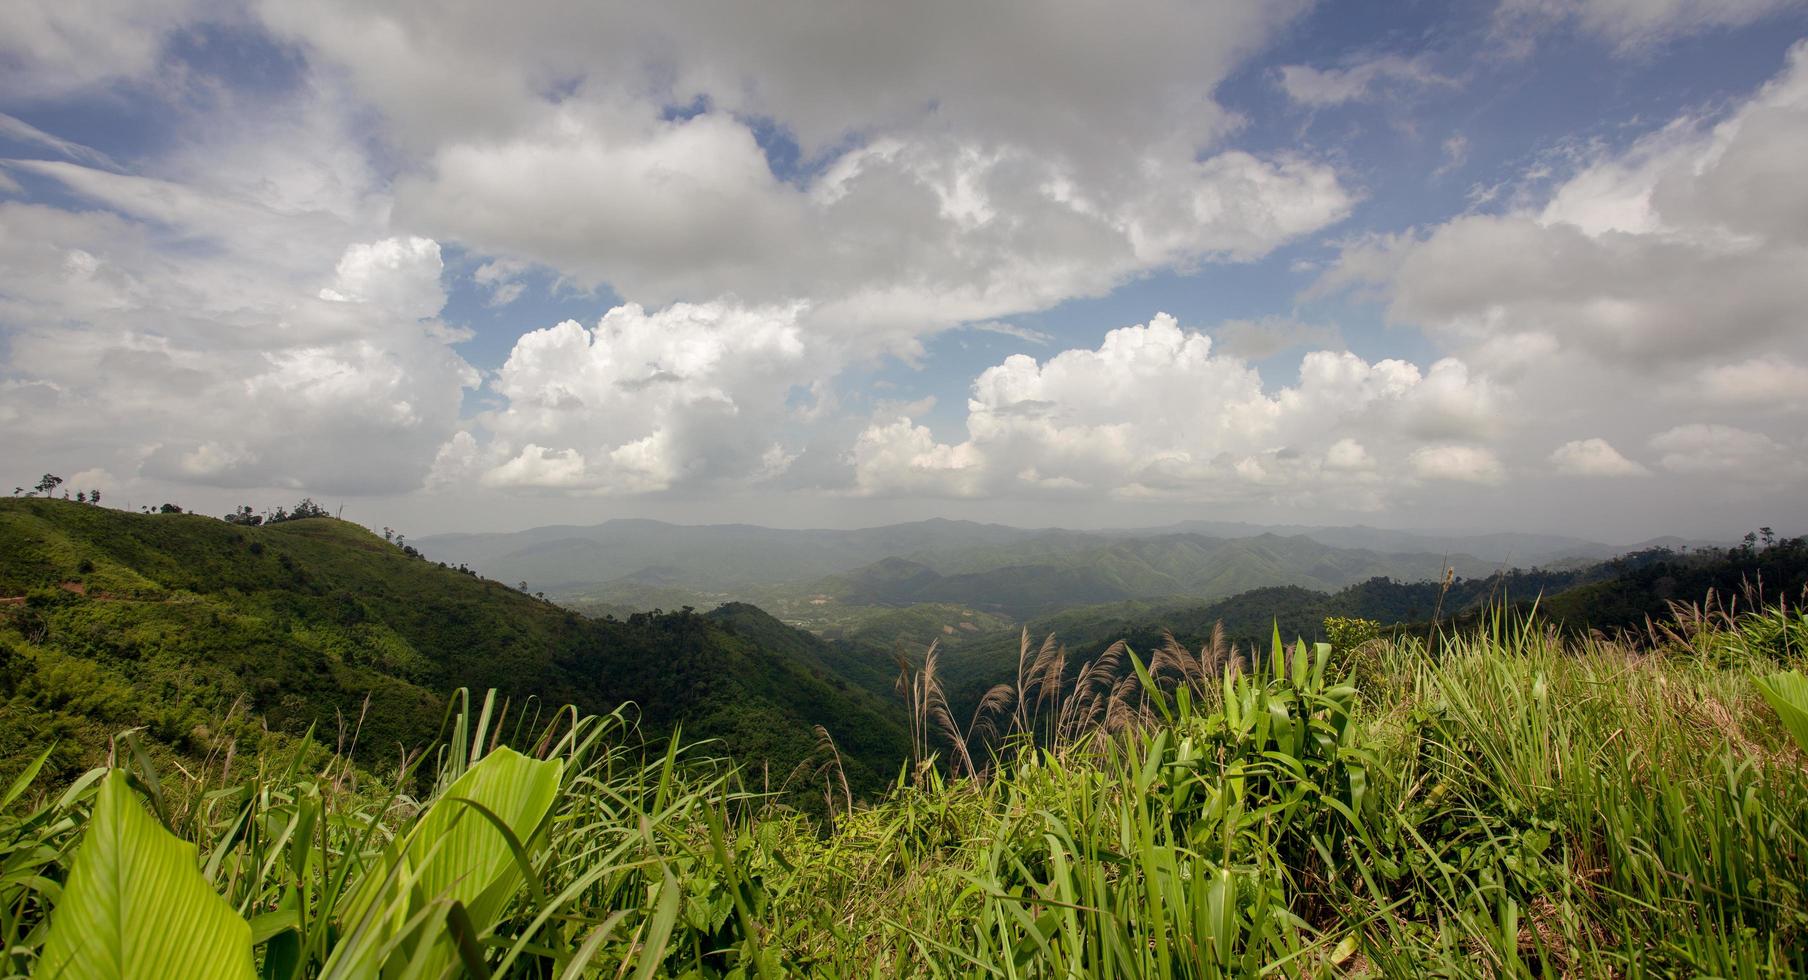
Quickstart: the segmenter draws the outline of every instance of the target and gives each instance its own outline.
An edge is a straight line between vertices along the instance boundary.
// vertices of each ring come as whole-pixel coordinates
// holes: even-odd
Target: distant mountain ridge
[[[715,591],[824,577],[889,557],[1020,540],[1040,533],[1006,526],[940,519],[857,530],[787,530],[742,524],[680,525],[640,519],[621,519],[587,527],[553,526],[503,533],[433,535],[412,541],[429,557],[453,564],[463,563],[501,581],[528,581],[537,589],[556,591],[616,580],[634,581],[648,569],[662,570],[670,581],[681,578],[694,589]]]
[[[1060,539],[1052,543],[1040,538],[1015,545],[961,552],[939,563],[892,558],[814,584],[811,590],[852,605],[898,606],[924,602],[960,602],[1018,617],[1039,616],[1068,606],[1181,596],[1211,601],[1269,585],[1334,590],[1378,576],[1411,581],[1438,579],[1446,567],[1465,577],[1484,576],[1498,570],[1498,565],[1464,555],[1394,554],[1329,547],[1304,537],[1261,536],[1239,539],[1212,538],[1191,533],[1156,537],[1101,541],[1090,537]]]
[[[1162,527],[1092,531],[1037,529],[940,519],[853,530],[788,530],[744,524],[684,525],[626,518],[589,526],[558,525],[508,533],[436,535],[413,541],[428,556],[556,596],[647,608],[746,600],[770,607],[793,607],[817,592],[839,601],[891,607],[921,601],[975,603],[1014,615],[1036,615],[1058,606],[1173,595],[1211,599],[1274,584],[1333,590],[1376,575],[1416,582],[1440,577],[1447,566],[1470,578],[1506,568],[1593,562],[1631,550],[1564,536],[1503,533],[1459,535],[1361,527],[1270,526],[1199,520]],[[909,563],[907,581],[888,581],[899,561]],[[1700,543],[1666,538],[1669,548]]]

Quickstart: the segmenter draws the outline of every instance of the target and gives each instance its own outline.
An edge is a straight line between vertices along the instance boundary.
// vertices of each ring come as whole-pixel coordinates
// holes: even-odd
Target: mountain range
[[[592,602],[602,612],[751,600],[791,621],[813,623],[834,611],[823,607],[894,607],[927,602],[958,602],[1020,619],[1067,606],[1172,596],[1210,601],[1268,585],[1334,590],[1378,576],[1410,581],[1484,576],[1510,566],[1583,565],[1626,551],[1702,544],[1671,538],[1619,548],[1576,538],[1508,533],[1469,535],[1419,533],[1363,527],[1276,526],[1200,521],[1156,528],[1095,531],[1033,529],[941,519],[856,530],[788,530],[745,525],[677,525],[645,520],[617,520],[587,527],[555,526],[510,533],[437,535],[413,542],[428,556],[568,601]]]

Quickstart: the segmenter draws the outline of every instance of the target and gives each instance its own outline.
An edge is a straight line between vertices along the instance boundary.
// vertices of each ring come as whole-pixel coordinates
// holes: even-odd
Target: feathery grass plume
[[[979,700],[971,717],[968,729],[969,737],[985,751],[988,763],[997,751],[999,741],[1010,733],[1009,729],[1001,730],[998,726],[1001,719],[1011,719],[1011,710],[1017,697],[1016,688],[1008,683],[998,683],[989,688]]]

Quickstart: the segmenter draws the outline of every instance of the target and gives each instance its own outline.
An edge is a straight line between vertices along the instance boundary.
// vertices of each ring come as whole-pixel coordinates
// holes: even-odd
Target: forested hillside
[[[1407,582],[1379,576],[1330,592],[1288,585],[1256,588],[1216,602],[1128,601],[1070,608],[1028,620],[1027,631],[1038,644],[1050,634],[1080,657],[1090,657],[1119,639],[1144,652],[1161,645],[1168,635],[1195,650],[1219,634],[1225,642],[1249,651],[1267,643],[1276,629],[1285,637],[1324,640],[1326,620],[1335,617],[1365,620],[1400,631],[1430,632],[1434,622],[1448,628],[1472,624],[1491,609],[1508,608],[1526,616],[1535,610],[1540,620],[1573,633],[1643,631],[1649,622],[1669,622],[1672,603],[1707,605],[1729,612],[1775,602],[1799,606],[1808,585],[1808,539],[1779,539],[1754,534],[1744,546],[1680,551],[1654,547],[1597,563],[1550,569],[1511,569],[1493,575]],[[1012,674],[1019,654],[1019,633],[1012,629],[972,639],[943,658],[944,676],[955,708],[970,708],[988,686]]]
[[[250,528],[186,514],[134,514],[55,499],[0,500],[0,759],[13,762],[53,741],[52,771],[72,774],[104,758],[112,734],[139,725],[155,750],[183,760],[221,751],[223,735],[242,752],[309,731],[327,746],[353,746],[362,763],[393,768],[402,749],[433,741],[454,688],[495,688],[519,706],[532,698],[549,710],[566,703],[603,714],[634,701],[650,734],[683,726],[689,740],[720,738],[730,754],[773,773],[775,784],[818,749],[820,724],[838,744],[857,792],[890,779],[908,749],[902,710],[884,691],[889,659],[863,665],[822,641],[744,606],[706,615],[688,611],[593,620],[466,572],[414,557],[357,525],[322,517]]]

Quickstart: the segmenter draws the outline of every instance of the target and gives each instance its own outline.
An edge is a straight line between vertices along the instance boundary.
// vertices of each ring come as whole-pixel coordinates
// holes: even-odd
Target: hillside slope
[[[682,725],[689,738],[719,738],[737,758],[768,764],[776,781],[817,748],[812,726],[822,724],[839,743],[856,787],[873,788],[892,775],[909,747],[901,709],[875,692],[874,671],[841,676],[855,665],[827,644],[749,609],[713,618],[689,612],[592,620],[465,572],[411,557],[355,524],[323,518],[244,528],[196,515],[142,515],[54,500],[0,500],[0,676],[0,757],[12,757],[54,739],[95,751],[116,731],[142,725],[153,744],[179,757],[205,754],[226,730],[252,747],[265,730],[294,737],[313,725],[328,744],[356,736],[359,758],[393,766],[399,745],[425,745],[440,727],[447,695],[457,687],[496,688],[510,697],[604,713],[633,700],[649,732],[662,734]],[[69,768],[93,763],[70,746],[55,762]]]
[[[1494,573],[1495,565],[1463,555],[1393,554],[1326,546],[1308,538],[1267,535],[1230,539],[1181,534],[1101,542],[1098,536],[1055,531],[1022,542],[975,547],[915,561],[893,558],[813,583],[804,589],[850,605],[900,606],[924,602],[958,602],[1020,618],[1042,617],[1068,606],[1181,596],[1203,601],[1224,598],[1260,587],[1291,586],[1330,591],[1375,577],[1435,581],[1447,566],[1463,577]]]
[[[1443,583],[1374,577],[1330,592],[1293,585],[1265,586],[1207,603],[1183,599],[1113,602],[1067,609],[1029,619],[1027,626],[1036,642],[1053,633],[1080,661],[1121,639],[1146,656],[1170,634],[1189,649],[1198,649],[1221,626],[1226,641],[1248,651],[1265,645],[1276,628],[1287,638],[1324,639],[1322,624],[1327,617],[1357,617],[1388,625],[1441,623],[1467,626],[1503,603],[1572,633],[1642,631],[1648,622],[1669,620],[1671,602],[1701,603],[1712,594],[1718,606],[1748,609],[1755,603],[1801,606],[1808,598],[1808,539],[1782,539],[1761,548],[1705,548],[1684,553],[1656,547],[1601,562],[1547,569],[1517,569]],[[943,657],[943,676],[956,709],[972,705],[988,686],[1013,676],[1019,651],[1019,631],[1010,629],[979,636]]]

